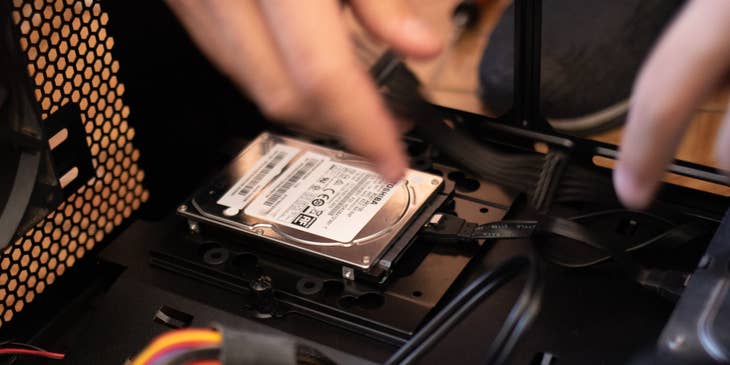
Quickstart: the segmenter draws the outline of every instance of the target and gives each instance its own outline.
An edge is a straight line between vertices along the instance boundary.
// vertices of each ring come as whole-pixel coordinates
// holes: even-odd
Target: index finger
[[[626,131],[622,140],[618,163],[614,172],[614,181],[618,195],[626,206],[636,208],[642,208],[649,204],[667,165],[672,159],[695,108],[717,87],[728,71],[730,63],[730,2],[723,0],[696,0],[687,5],[662,38],[642,70],[634,87]]]
[[[312,118],[322,118],[331,131],[336,133],[350,149],[374,162],[377,169],[387,180],[395,180],[401,177],[406,167],[406,160],[394,119],[387,110],[374,85],[354,55],[340,11],[339,1],[330,0],[263,0],[260,4],[292,78],[302,95],[307,98],[315,112]]]

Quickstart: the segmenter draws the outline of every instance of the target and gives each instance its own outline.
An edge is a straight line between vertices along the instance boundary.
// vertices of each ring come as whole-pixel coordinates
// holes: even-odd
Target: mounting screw
[[[347,280],[353,281],[355,278],[355,273],[353,269],[348,267],[344,267],[343,265],[342,270],[342,277]]]
[[[254,309],[261,315],[268,315],[272,314],[274,306],[274,301],[272,281],[271,277],[265,275],[260,276],[250,284],[254,299]]]
[[[240,210],[235,208],[229,207],[230,208],[226,208],[223,212],[224,215],[229,217],[236,216],[238,213],[239,215]]]
[[[258,228],[254,230],[254,233],[257,235],[262,235],[264,234],[264,230],[260,228]]]
[[[251,285],[251,287],[255,292],[259,293],[263,292],[272,288],[272,278],[266,275],[262,275],[257,278]]]
[[[193,233],[199,233],[200,231],[200,227],[198,222],[193,220],[188,220],[188,222],[189,230]]]
[[[431,182],[431,184],[435,186],[435,185],[439,185],[439,180],[437,179],[432,179]]]
[[[177,210],[179,211],[177,212],[186,212],[188,208],[187,205],[183,204],[179,206]]]
[[[362,259],[363,264],[367,265],[368,264],[369,264],[371,259],[370,256],[364,256]]]
[[[684,336],[680,335],[676,335],[667,342],[667,345],[670,350],[675,351],[679,350],[685,344],[685,340]]]

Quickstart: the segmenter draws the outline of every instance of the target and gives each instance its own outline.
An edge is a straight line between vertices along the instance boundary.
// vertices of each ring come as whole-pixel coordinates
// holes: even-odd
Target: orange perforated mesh
[[[77,103],[80,108],[96,175],[32,229],[5,250],[0,259],[0,326],[9,321],[90,250],[144,202],[148,194],[142,184],[144,173],[138,166],[139,152],[131,143],[135,132],[127,123],[129,108],[123,103],[124,86],[117,78],[119,64],[111,54],[115,41],[107,32],[108,15],[95,0],[13,0],[12,18],[20,36],[19,42],[27,58],[27,69],[35,88],[35,95],[41,107],[43,120],[67,103]]]

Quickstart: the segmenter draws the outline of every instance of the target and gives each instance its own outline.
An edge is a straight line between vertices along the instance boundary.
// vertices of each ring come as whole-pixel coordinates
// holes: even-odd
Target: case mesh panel
[[[67,103],[77,103],[82,112],[82,118],[95,169],[95,176],[19,240],[10,244],[0,257],[0,326],[9,321],[71,267],[144,202],[148,194],[142,184],[144,173],[138,166],[139,152],[131,143],[135,132],[127,123],[129,108],[123,103],[124,86],[118,79],[116,74],[120,66],[111,53],[114,41],[105,28],[109,19],[96,0],[11,0],[13,4],[12,18],[16,26],[20,44],[27,58],[27,70],[34,85],[43,120]]]

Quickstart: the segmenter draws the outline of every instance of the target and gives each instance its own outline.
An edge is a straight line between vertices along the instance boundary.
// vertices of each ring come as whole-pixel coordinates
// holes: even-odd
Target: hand
[[[627,126],[621,145],[618,162],[614,174],[614,183],[622,203],[633,208],[644,208],[650,203],[667,166],[673,157],[695,109],[714,91],[727,81],[730,74],[730,0],[695,0],[689,3],[663,36],[645,64],[635,84]],[[730,113],[724,117],[724,123],[716,142],[716,155],[720,168],[730,171]]]
[[[350,149],[372,161],[383,177],[394,182],[401,177],[407,165],[405,153],[402,147],[396,122],[384,105],[373,83],[354,55],[339,0],[169,0],[168,3],[197,44],[212,62],[258,104],[265,115],[271,119],[290,123],[306,128],[338,136]],[[440,41],[416,18],[403,0],[348,0],[356,16],[368,31],[405,56],[423,58],[435,56],[441,49]]]

